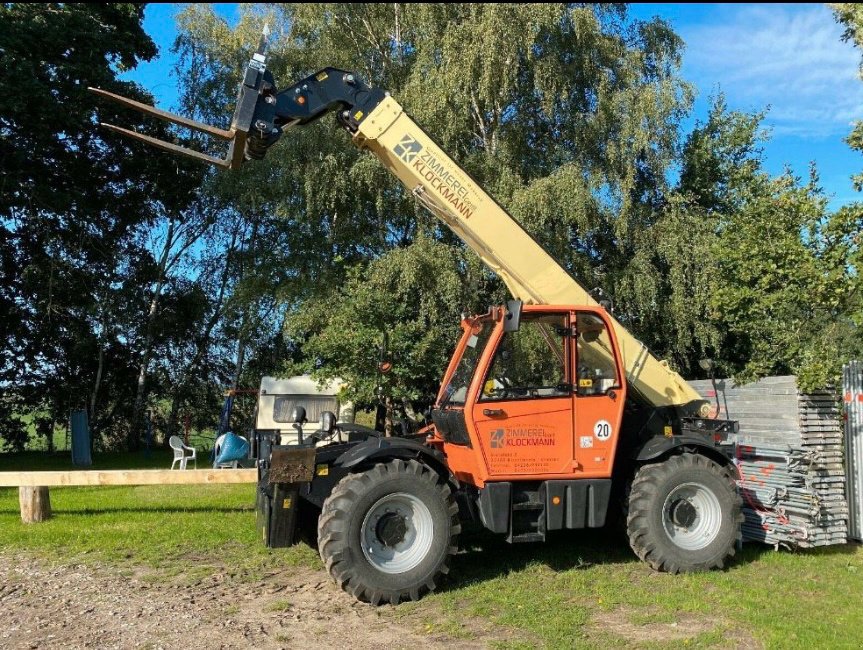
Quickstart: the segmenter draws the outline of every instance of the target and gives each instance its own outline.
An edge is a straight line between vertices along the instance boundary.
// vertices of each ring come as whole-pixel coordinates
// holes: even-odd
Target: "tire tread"
[[[461,530],[458,516],[458,505],[447,482],[427,466],[414,460],[394,459],[388,462],[376,464],[365,471],[347,475],[335,487],[323,505],[318,522],[318,549],[327,570],[333,580],[338,586],[358,599],[377,606],[383,603],[397,604],[402,601],[419,599],[436,588],[438,577],[448,574],[451,557],[458,551],[458,536]],[[356,562],[364,559],[356,558],[347,536],[353,504],[369,490],[381,482],[399,476],[408,476],[413,480],[421,481],[438,492],[446,507],[450,520],[450,537],[444,559],[431,576],[421,584],[408,586],[402,589],[388,589],[363,582],[356,569]]]

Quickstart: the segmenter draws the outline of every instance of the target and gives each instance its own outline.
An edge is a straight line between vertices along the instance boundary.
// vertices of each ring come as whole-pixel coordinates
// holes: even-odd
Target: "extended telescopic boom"
[[[278,92],[262,51],[255,54],[248,64],[240,89],[231,128],[227,131],[178,116],[93,88],[99,94],[156,117],[230,142],[226,158],[218,158],[111,125],[104,126],[167,150],[189,156],[223,168],[236,169],[248,159],[260,159],[288,128],[309,123],[332,111],[340,124],[351,134],[354,144],[373,153],[427,209],[449,226],[505,282],[513,297],[529,304],[568,305],[598,305],[597,301],[455,162],[411,119],[389,94],[366,85],[354,73],[328,67]],[[617,320],[613,321],[631,394],[645,404],[668,412],[669,417],[706,416],[710,405],[666,364],[657,358]]]

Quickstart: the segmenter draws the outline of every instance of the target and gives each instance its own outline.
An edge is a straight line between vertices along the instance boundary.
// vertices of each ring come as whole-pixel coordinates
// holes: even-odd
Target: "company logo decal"
[[[501,429],[493,430],[490,435],[490,448],[497,449],[508,447],[555,446],[555,441],[554,432],[541,428],[528,428],[515,427],[507,429]]]
[[[465,219],[469,219],[477,208],[476,201],[468,187],[466,178],[459,172],[457,167],[453,168],[454,163],[426,148],[413,136],[405,135],[393,148],[394,153],[404,162],[410,164],[413,171],[435,192],[445,201],[450,204],[452,210]]]
[[[404,136],[400,142],[394,147],[394,151],[403,161],[408,163],[412,162],[420,151],[422,151],[422,145],[414,138],[410,136]]]

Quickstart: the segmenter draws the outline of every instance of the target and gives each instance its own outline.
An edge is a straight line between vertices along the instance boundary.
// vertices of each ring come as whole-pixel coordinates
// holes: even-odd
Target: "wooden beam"
[[[0,472],[0,487],[41,487],[131,485],[194,484],[232,484],[257,482],[257,468],[246,469],[223,469],[181,470],[159,469],[137,470],[113,470],[31,471],[27,472],[7,471]]]

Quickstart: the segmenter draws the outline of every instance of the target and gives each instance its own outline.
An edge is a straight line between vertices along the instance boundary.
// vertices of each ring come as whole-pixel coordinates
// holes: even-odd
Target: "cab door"
[[[572,311],[571,320],[574,324],[574,344],[571,348],[575,378],[574,383],[574,445],[575,455],[574,470],[585,477],[596,478],[610,477],[613,466],[622,417],[625,395],[625,385],[619,351],[611,327],[602,310]]]
[[[525,310],[518,330],[514,332],[498,332],[493,353],[477,374],[481,379],[471,413],[481,451],[491,480],[543,478],[572,472],[573,452],[573,428],[572,343],[570,313],[568,309],[555,310],[546,308],[541,311]]]

